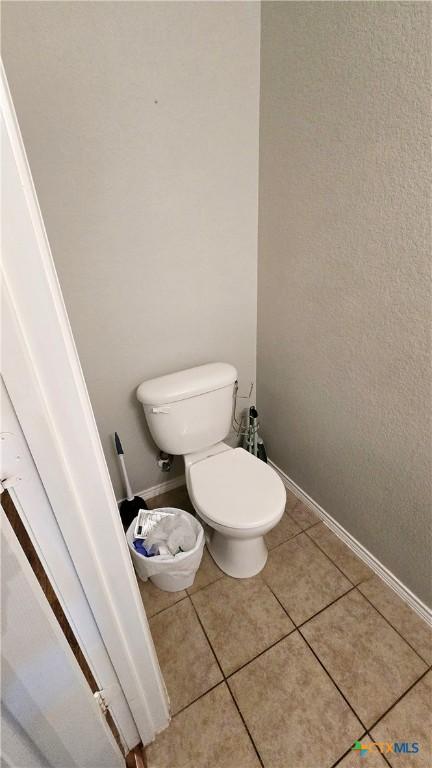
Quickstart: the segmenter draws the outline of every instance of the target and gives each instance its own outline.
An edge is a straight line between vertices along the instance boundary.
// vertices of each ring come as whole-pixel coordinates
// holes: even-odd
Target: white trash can
[[[184,516],[188,519],[196,533],[196,543],[193,549],[178,554],[173,557],[164,555],[155,555],[151,557],[145,557],[136,550],[133,543],[136,517],[132,522],[127,531],[126,536],[135,570],[138,577],[145,582],[148,578],[159,589],[171,592],[180,591],[192,586],[197,571],[201,561],[205,542],[203,527],[195,517],[186,511],[173,508],[161,508],[153,511],[159,511],[170,512]]]

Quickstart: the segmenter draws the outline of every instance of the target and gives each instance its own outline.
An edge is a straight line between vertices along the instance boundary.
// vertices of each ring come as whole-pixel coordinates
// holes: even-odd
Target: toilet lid
[[[198,462],[189,468],[189,489],[197,510],[210,520],[230,528],[252,528],[261,526],[282,514],[286,501],[285,487],[276,472],[265,463],[242,448],[238,448],[222,452]]]

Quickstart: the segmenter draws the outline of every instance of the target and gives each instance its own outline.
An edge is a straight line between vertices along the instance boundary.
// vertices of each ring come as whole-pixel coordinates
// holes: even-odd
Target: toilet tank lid
[[[149,380],[142,383],[137,390],[137,398],[144,405],[161,405],[186,399],[234,384],[237,377],[237,370],[229,363],[210,363]]]

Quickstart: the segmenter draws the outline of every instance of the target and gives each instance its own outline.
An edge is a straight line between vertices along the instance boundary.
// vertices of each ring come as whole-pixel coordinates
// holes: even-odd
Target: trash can
[[[151,511],[156,512],[160,511],[178,514],[186,517],[196,533],[196,542],[193,549],[173,555],[155,555],[151,557],[147,557],[136,550],[133,543],[136,517],[132,522],[127,531],[126,536],[136,574],[143,581],[150,579],[155,586],[162,590],[171,592],[180,591],[192,586],[197,571],[201,561],[205,542],[203,528],[199,521],[191,514],[183,510],[172,508],[163,508]]]

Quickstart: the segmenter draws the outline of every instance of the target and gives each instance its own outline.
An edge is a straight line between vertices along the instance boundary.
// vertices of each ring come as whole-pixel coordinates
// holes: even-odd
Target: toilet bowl
[[[235,399],[236,368],[226,363],[211,363],[143,382],[137,389],[137,398],[142,404],[151,434],[157,446],[166,453],[184,456],[187,489],[196,512],[208,527],[208,547],[214,560],[225,573],[236,578],[246,578],[257,574],[265,565],[267,553],[264,537],[279,521],[284,511],[286,499],[285,487],[276,472],[266,464],[242,448],[233,448],[223,442],[231,430]]]
[[[280,520],[284,511],[286,500],[285,487],[276,473],[266,464],[242,448],[232,448],[222,443],[204,458],[192,454],[185,457],[186,484],[193,505],[199,516],[208,526],[208,548],[214,560],[224,573],[236,578],[245,578],[253,576],[260,572],[266,563],[268,553],[264,537]]]

